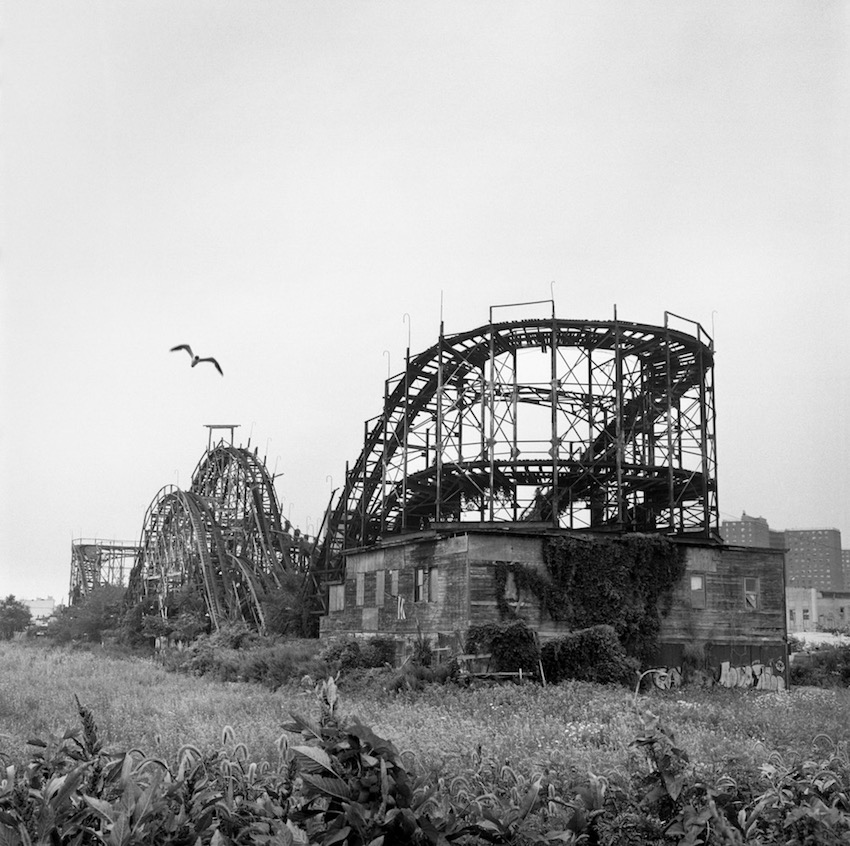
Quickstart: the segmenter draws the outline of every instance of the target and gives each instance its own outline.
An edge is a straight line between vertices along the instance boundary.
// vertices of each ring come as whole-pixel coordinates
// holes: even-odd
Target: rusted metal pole
[[[550,345],[550,450],[552,464],[551,469],[551,520],[554,527],[558,527],[559,519],[559,494],[558,490],[559,476],[558,470],[559,454],[558,419],[557,413],[558,401],[557,346],[558,333],[554,310],[554,299],[552,305],[552,315]]]
[[[614,308],[615,358],[615,403],[616,407],[615,428],[616,499],[617,519],[618,525],[622,526],[625,521],[624,494],[623,485],[623,453],[624,449],[623,434],[623,370],[621,340],[616,304]]]
[[[442,492],[443,429],[443,400],[444,387],[443,378],[444,327],[442,319],[440,325],[438,345],[438,358],[436,404],[435,463],[436,478],[435,483],[435,496],[434,517],[435,523],[441,520]]]
[[[366,542],[367,509],[368,505],[366,494],[367,482],[368,444],[369,437],[368,421],[364,422],[364,444],[362,466],[362,487],[360,507],[361,515],[361,520],[359,546],[364,546]]]
[[[489,456],[489,520],[494,521],[495,456],[495,361],[495,345],[492,306],[490,310],[489,343],[489,434],[487,445]]]
[[[410,355],[410,338],[408,334],[408,344],[405,356],[405,376],[404,391],[403,450],[402,483],[401,524],[402,531],[407,528],[408,470],[409,426]]]
[[[519,442],[518,419],[519,395],[517,366],[518,362],[517,357],[517,352],[514,348],[512,351],[512,399],[511,403],[512,409],[512,428],[511,461],[515,463],[519,456],[520,452],[518,444]],[[513,520],[516,521],[518,517],[518,504],[516,494],[516,489],[515,487],[512,499],[512,512]]]
[[[665,373],[665,388],[667,403],[667,459],[668,481],[669,519],[668,527],[670,532],[675,532],[675,507],[676,503],[673,464],[673,423],[672,419],[673,411],[671,361],[669,321],[669,313],[665,311],[664,316],[665,344],[665,358],[666,362]]]
[[[382,432],[382,448],[381,461],[382,465],[381,486],[381,495],[380,530],[381,538],[384,535],[386,526],[386,500],[387,478],[387,458],[389,430],[388,432],[389,401],[390,359],[389,351],[385,350],[384,352],[387,356],[387,378],[384,384],[384,392],[383,411],[381,420]]]

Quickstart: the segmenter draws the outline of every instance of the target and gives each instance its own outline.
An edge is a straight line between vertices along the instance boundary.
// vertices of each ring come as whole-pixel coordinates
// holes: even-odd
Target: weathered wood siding
[[[670,611],[663,619],[655,665],[667,668],[668,672],[662,677],[664,686],[677,686],[682,681],[686,655],[691,666],[706,673],[714,682],[727,687],[755,687],[767,690],[783,690],[788,685],[788,657],[785,639],[784,551],[749,547],[725,546],[721,547],[687,547],[687,572],[675,589]],[[694,590],[691,582],[693,578],[704,581],[704,597]]]
[[[496,602],[496,567],[499,562],[520,564],[544,572],[544,536],[473,532],[448,536],[419,537],[408,543],[391,542],[380,548],[348,555],[345,584],[333,591],[331,612],[320,620],[320,636],[327,638],[335,635],[392,637],[410,643],[419,630],[435,643],[460,645],[469,626],[503,622]],[[783,551],[742,547],[685,545],[687,573],[676,587],[661,626],[659,662],[673,666],[680,664],[685,644],[702,644],[712,663],[746,664],[771,659],[778,666],[785,649],[784,562]],[[510,578],[504,597],[543,641],[566,633],[566,627],[541,614],[537,599],[527,591],[518,591]],[[703,594],[692,589],[691,577],[701,579]],[[756,587],[755,604],[747,594],[746,587]],[[417,571],[420,587],[427,595],[417,595]]]
[[[360,636],[411,636],[417,634],[417,627],[426,634],[465,632],[469,615],[469,581],[467,559],[468,535],[458,535],[422,540],[414,544],[387,545],[383,548],[350,554],[346,562],[344,607],[333,611],[320,619],[320,637],[328,637],[340,634]],[[417,569],[425,572],[426,595],[417,598],[416,588]],[[358,603],[357,585],[359,579],[363,585],[362,603]],[[379,598],[377,590],[383,582],[383,593]]]
[[[469,544],[469,594],[470,598],[469,625],[481,625],[503,622],[496,601],[496,566],[500,563],[516,563],[544,570],[542,537],[521,537],[479,534],[471,536]],[[537,628],[544,624],[536,597],[525,593],[518,595],[509,584],[506,597],[518,615],[532,627]]]
[[[785,630],[784,579],[784,553],[780,550],[728,546],[718,547],[686,546],[687,571],[682,581],[675,587],[670,611],[662,620],[661,640],[667,643],[765,644],[784,640]],[[705,607],[699,607],[699,598],[692,595],[691,576],[705,577]],[[757,579],[756,608],[748,605],[745,593],[746,579]]]

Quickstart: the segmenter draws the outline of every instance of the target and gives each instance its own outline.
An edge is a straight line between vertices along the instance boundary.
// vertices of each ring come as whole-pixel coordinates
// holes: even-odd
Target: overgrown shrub
[[[536,597],[542,611],[553,620],[575,630],[601,625],[613,626],[627,653],[643,661],[649,661],[657,651],[661,617],[669,611],[673,589],[685,572],[684,550],[664,537],[636,533],[613,538],[563,536],[549,539],[544,546],[545,571],[515,563],[498,562],[495,572],[496,603],[504,620],[516,616],[505,596],[509,576],[513,576],[517,591],[525,591]]]
[[[429,638],[422,634],[421,630],[417,632],[417,637],[413,644],[413,649],[410,658],[410,662],[417,666],[424,667],[428,667],[432,666],[434,659],[434,653]]]
[[[0,599],[0,639],[11,639],[16,633],[26,631],[32,622],[31,612],[28,606],[16,599],[14,595],[9,595],[4,599]]]
[[[640,666],[636,659],[628,657],[613,627],[605,625],[599,625],[573,632],[545,643],[541,650],[541,660],[547,681],[556,683],[568,679],[605,683],[633,684]]]
[[[320,659],[335,671],[347,672],[358,669],[366,669],[382,667],[387,664],[392,665],[395,660],[396,643],[393,639],[376,637],[366,640],[360,640],[353,638],[342,639],[328,645],[321,651]]]
[[[396,655],[396,642],[390,638],[382,638],[376,637],[364,642],[361,646],[360,650],[362,665],[365,668],[377,668],[394,664]]]
[[[211,635],[200,637],[187,648],[180,650],[164,650],[159,656],[165,668],[228,682],[238,681],[259,683],[273,690],[288,682],[298,681],[306,674],[318,679],[329,674],[329,665],[318,656],[318,642],[314,640],[284,640],[262,637],[241,626],[229,627]]]
[[[823,646],[806,653],[797,653],[790,667],[790,679],[792,685],[804,685],[822,687],[845,687],[850,686],[850,646]]]
[[[309,604],[303,601],[306,573],[298,571],[289,571],[279,575],[280,587],[268,593],[264,598],[262,603],[267,633],[299,638],[305,638],[309,636],[311,614]]]
[[[211,624],[203,597],[192,585],[187,584],[162,598],[147,596],[136,602],[129,591],[125,593],[122,608],[120,635],[122,643],[134,648],[144,647],[153,648],[157,641],[188,643],[196,639],[199,635],[209,633]]]
[[[460,675],[460,668],[456,658],[435,666],[425,666],[409,662],[394,673],[387,683],[386,688],[389,692],[412,691],[420,690],[429,684],[443,685],[458,682]]]
[[[78,599],[76,603],[63,609],[49,622],[47,633],[56,643],[82,642],[87,643],[100,643],[105,637],[118,637],[124,615],[124,597],[126,589],[115,585],[102,585],[91,592],[88,596]]]
[[[245,651],[238,666],[238,680],[260,683],[272,689],[276,689],[290,681],[299,680],[308,674],[311,678],[320,678],[328,673],[328,666],[317,657],[315,648],[304,641],[278,643]]]
[[[466,652],[474,654],[487,653],[491,654],[491,666],[495,672],[516,672],[521,669],[524,673],[532,674],[538,672],[539,650],[534,632],[522,621],[518,620],[504,624],[489,624],[470,627],[467,633],[465,645]]]
[[[224,624],[204,637],[207,643],[212,649],[245,649],[263,642],[263,637],[245,623],[241,621]]]

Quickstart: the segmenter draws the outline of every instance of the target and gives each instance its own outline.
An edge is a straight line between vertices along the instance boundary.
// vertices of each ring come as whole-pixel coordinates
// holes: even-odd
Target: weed
[[[343,676],[324,686],[325,716],[319,712],[312,737],[281,734],[282,715],[312,709],[313,691],[284,686],[277,691],[169,673],[152,661],[118,661],[102,654],[48,650],[26,644],[2,643],[5,721],[0,739],[0,843],[74,842],[182,843],[307,842],[308,819],[316,821],[313,842],[322,842],[321,825],[354,816],[334,829],[341,843],[356,843],[360,834],[384,838],[385,846],[416,834],[426,842],[476,842],[625,844],[841,843],[850,840],[850,732],[845,717],[850,701],[848,691],[808,688],[785,693],[682,689],[672,696],[649,687],[646,693],[576,681],[547,686],[433,686],[388,695],[355,684],[355,676]],[[330,756],[333,772],[358,793],[335,802],[327,793],[306,794],[302,774],[333,778],[329,772],[307,773],[307,759],[294,746],[313,746]],[[398,790],[394,828],[388,824],[390,801],[382,813],[383,792],[361,796],[360,776],[381,775],[382,761]],[[80,729],[62,734],[68,703],[74,704]],[[375,714],[372,724],[346,716],[346,712]]]

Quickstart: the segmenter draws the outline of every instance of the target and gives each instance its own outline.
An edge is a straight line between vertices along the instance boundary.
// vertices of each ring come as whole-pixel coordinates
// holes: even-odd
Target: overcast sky
[[[362,447],[363,422],[380,412],[386,369],[400,370],[409,332],[413,353],[435,343],[442,309],[447,334],[486,324],[490,305],[554,296],[559,318],[612,319],[662,324],[666,309],[699,321],[715,337],[720,519],[761,514],[775,528],[837,527],[850,548],[850,366],[850,4],[843,2],[333,2],[104,2],[5,0],[2,5],[2,301],[2,453],[0,595],[67,597],[72,537],[138,541],[146,508],[163,484],[187,485],[207,446],[206,423],[235,423],[276,469],[283,513],[306,531],[318,525],[330,494]],[[168,350],[181,342],[220,360],[225,376]]]

